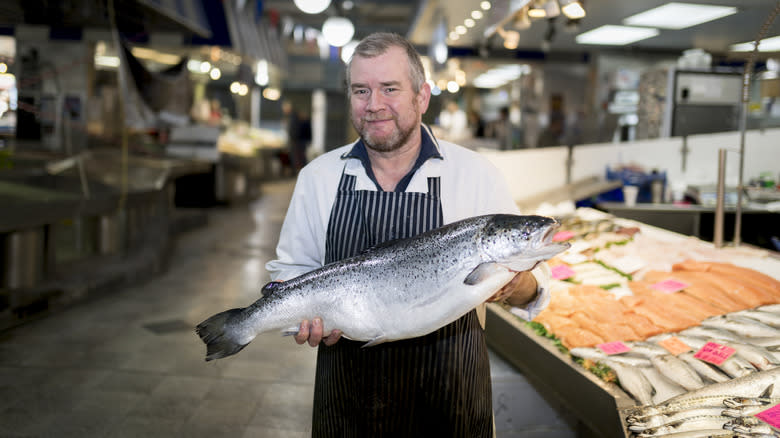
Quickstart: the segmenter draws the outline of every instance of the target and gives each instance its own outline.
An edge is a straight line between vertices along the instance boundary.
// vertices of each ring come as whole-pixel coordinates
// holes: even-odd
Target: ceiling
[[[575,42],[575,35],[605,24],[620,24],[623,19],[634,14],[665,4],[667,0],[583,0],[587,14],[575,29],[565,26],[565,17],[560,16],[552,24],[544,19],[532,22],[530,28],[520,31],[519,51],[546,53],[579,53],[613,49],[673,52],[681,53],[685,49],[700,48],[714,54],[726,55],[731,44],[753,40],[769,14],[778,4],[777,0],[679,0],[686,2],[739,7],[739,13],[727,17],[682,30],[662,30],[658,36],[635,43],[627,47],[583,46]],[[339,15],[349,17],[355,23],[357,39],[375,31],[392,31],[406,36],[419,46],[429,46],[436,27],[443,17],[448,24],[448,33],[470,15],[472,10],[480,10],[480,0],[352,0],[353,8],[346,10],[343,6],[344,0],[334,0],[325,12],[314,15],[304,14],[289,0],[263,0],[263,6],[266,13],[273,10],[294,23],[319,28],[328,16]],[[525,3],[521,0],[492,0],[492,6],[470,31],[457,41],[448,43],[451,49],[458,48],[464,53],[469,52],[494,55],[500,55],[504,52],[502,39],[493,32],[486,32],[494,36],[486,38],[485,31],[493,24],[503,23],[511,28],[511,23],[506,23],[512,4]],[[767,32],[767,36],[780,35],[780,20],[775,20]],[[554,34],[548,48],[543,48],[543,41],[552,26]]]

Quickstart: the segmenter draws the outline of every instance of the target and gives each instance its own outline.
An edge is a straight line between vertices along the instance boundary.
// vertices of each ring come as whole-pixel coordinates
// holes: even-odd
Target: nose
[[[371,112],[375,112],[380,110],[384,108],[384,99],[382,93],[378,91],[372,91],[369,96],[366,109]]]

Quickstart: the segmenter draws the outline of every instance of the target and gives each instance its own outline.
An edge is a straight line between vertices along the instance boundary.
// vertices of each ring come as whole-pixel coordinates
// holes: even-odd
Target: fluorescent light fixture
[[[658,29],[637,27],[610,25],[605,25],[576,36],[576,42],[580,44],[607,45],[624,45],[649,38],[653,37],[659,34]]]
[[[511,81],[516,80],[523,74],[528,74],[531,70],[530,66],[527,65],[511,64],[497,66],[491,69],[486,72],[481,74],[473,80],[473,85],[478,88],[497,88]]]
[[[645,26],[669,29],[682,29],[728,16],[737,13],[737,7],[672,2],[629,17],[623,20],[623,23],[628,25]]]
[[[780,51],[780,36],[776,36],[768,38],[762,39],[759,43],[758,50],[761,52],[771,52]],[[732,45],[730,49],[736,52],[746,52],[754,50],[754,41],[746,42]]]
[[[482,1],[480,4],[481,9],[485,11],[491,9],[491,5],[490,1]]]
[[[120,64],[120,59],[115,56],[106,56],[96,55],[94,58],[95,65],[105,67],[118,67]]]

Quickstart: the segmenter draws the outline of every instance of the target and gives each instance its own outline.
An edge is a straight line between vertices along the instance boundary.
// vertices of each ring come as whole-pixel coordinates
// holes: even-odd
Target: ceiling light
[[[450,32],[449,36],[449,40],[450,39],[454,41],[459,39],[460,35],[456,32],[452,31],[454,32]]]
[[[352,56],[354,51],[358,44],[358,41],[352,40],[341,48],[341,58],[344,63],[348,63]]]
[[[576,19],[580,19],[585,17],[586,13],[580,1],[574,0],[559,0],[561,6],[561,10],[565,16],[572,20]]]
[[[485,10],[489,10],[491,7],[491,3],[488,1],[482,1],[480,4],[481,9],[487,11]]]
[[[95,55],[94,60],[96,66],[109,67],[118,67],[120,64],[120,59],[115,56]]]
[[[757,49],[761,52],[769,52],[780,51],[780,36],[776,36],[774,37],[766,38],[761,40]],[[738,44],[731,45],[731,51],[742,52],[753,51],[754,47],[755,41],[751,41]]]
[[[605,25],[576,36],[576,42],[580,44],[609,45],[624,45],[649,38],[653,37],[659,34],[658,29],[610,25]]]
[[[268,87],[263,90],[262,94],[265,99],[275,101],[279,99],[281,95],[281,93],[279,89],[271,87]]]
[[[629,17],[623,20],[623,24],[655,27],[669,29],[682,29],[737,13],[737,7],[732,7],[672,2]]]
[[[435,62],[439,64],[443,64],[447,61],[448,53],[448,49],[446,44],[442,40],[442,42],[434,44],[433,51],[433,55]]]
[[[459,91],[460,87],[455,81],[449,81],[447,84],[447,90],[451,93],[456,93]]]
[[[464,20],[464,23],[466,27],[470,28],[475,26],[475,22],[473,19],[469,18],[468,18]]]
[[[270,79],[268,62],[264,58],[256,63],[256,71],[254,81],[260,86],[264,86],[268,85]]]
[[[213,80],[217,80],[221,77],[221,73],[220,69],[215,67],[209,73],[210,78]]]
[[[239,92],[241,85],[239,82],[235,81],[231,83],[229,88],[232,93],[236,94]]]
[[[483,18],[483,14],[482,12],[478,10],[475,10],[471,12],[471,17],[476,20]]]
[[[294,4],[302,11],[309,14],[317,14],[327,9],[331,2],[330,0],[294,0]]]
[[[545,9],[541,7],[537,6],[534,6],[528,9],[528,16],[532,18],[544,18],[547,14]]]
[[[455,28],[455,30],[456,32],[461,35],[465,34],[468,31],[466,27],[461,25],[460,25]]]
[[[354,34],[354,27],[352,23],[349,19],[342,17],[330,17],[323,23],[322,32],[328,44],[335,47],[341,47],[350,42]]]

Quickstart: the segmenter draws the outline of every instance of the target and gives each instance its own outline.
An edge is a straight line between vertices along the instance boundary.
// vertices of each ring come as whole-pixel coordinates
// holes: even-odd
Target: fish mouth
[[[560,223],[553,223],[547,229],[542,237],[541,242],[543,244],[552,244],[554,235],[556,234],[561,225]]]

